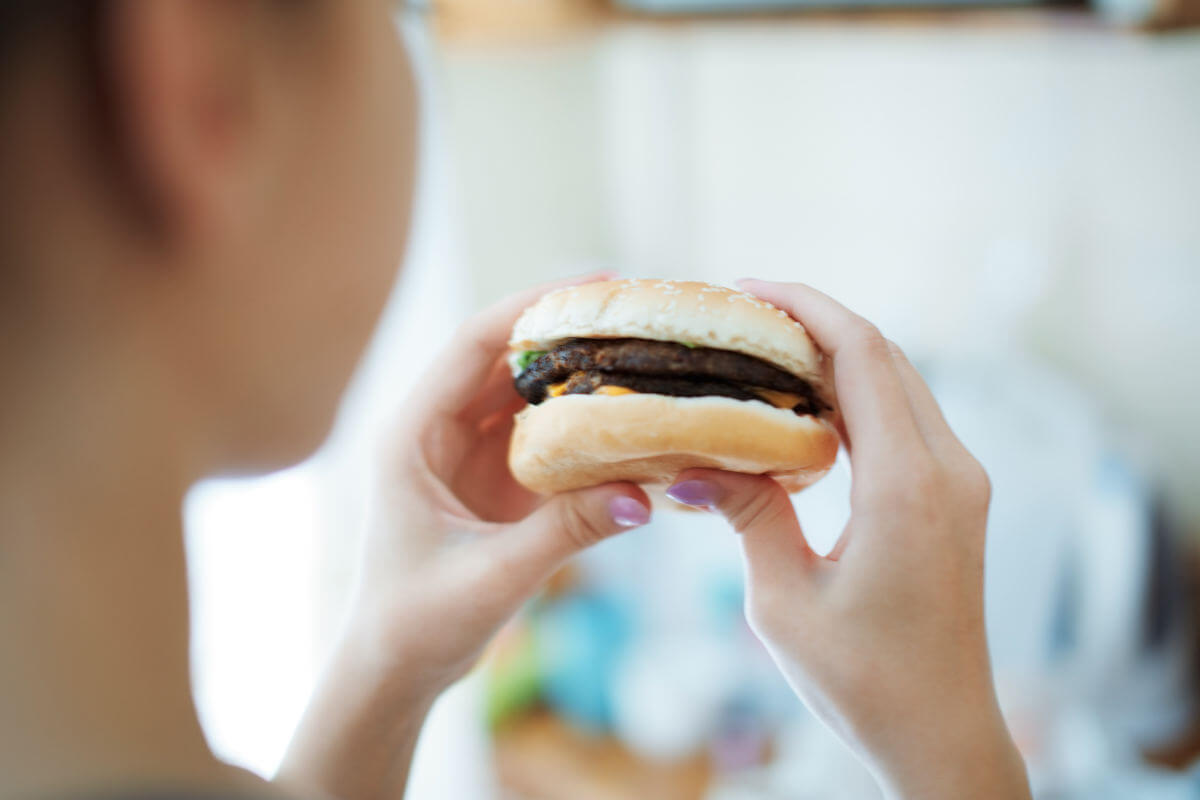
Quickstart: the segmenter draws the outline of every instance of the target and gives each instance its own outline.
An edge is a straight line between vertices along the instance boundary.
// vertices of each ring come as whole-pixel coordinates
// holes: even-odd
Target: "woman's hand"
[[[853,466],[850,520],[832,554],[821,558],[809,548],[786,492],[771,478],[705,470],[688,470],[667,493],[683,503],[719,510],[741,534],[747,567],[747,616],[800,698],[866,760],[890,798],[1029,798],[1024,767],[1000,715],[991,678],[983,613],[983,566],[989,483],[984,470],[952,433],[924,381],[897,347],[883,338],[876,328],[821,293],[802,285],[745,281],[743,288],[786,310],[803,324],[831,361],[844,424],[843,438]]]
[[[511,328],[522,310],[552,288],[585,281],[578,279],[540,287],[512,296],[467,322],[421,380],[395,434],[393,451],[387,455],[367,544],[365,561],[348,628],[298,730],[280,773],[280,780],[317,789],[344,800],[402,796],[413,744],[429,705],[442,690],[469,671],[489,639],[551,573],[571,555],[615,533],[644,524],[650,517],[648,497],[634,484],[609,484],[543,499],[515,483],[506,465],[513,414],[524,404],[513,388],[510,368],[504,358]]]

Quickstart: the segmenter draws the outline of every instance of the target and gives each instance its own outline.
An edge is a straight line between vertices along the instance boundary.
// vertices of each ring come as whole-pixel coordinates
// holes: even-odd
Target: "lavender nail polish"
[[[609,512],[612,519],[616,524],[626,528],[638,527],[647,523],[650,518],[650,512],[646,507],[636,500],[625,496],[619,496],[612,499],[609,503]]]
[[[717,499],[717,487],[708,481],[700,480],[688,480],[673,485],[666,490],[666,495],[671,499],[684,505],[700,507],[709,507],[715,505]]]

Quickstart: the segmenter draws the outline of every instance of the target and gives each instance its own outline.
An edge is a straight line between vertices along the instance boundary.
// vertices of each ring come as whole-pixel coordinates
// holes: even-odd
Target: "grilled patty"
[[[755,388],[798,394],[803,400],[793,408],[798,414],[816,414],[828,408],[808,382],[759,358],[716,348],[692,347],[676,343],[638,339],[570,339],[535,359],[515,379],[516,390],[531,404],[538,404],[546,399],[549,386],[567,381],[566,393],[591,393],[600,385],[622,386],[638,392],[688,397],[719,396],[742,400],[762,400]]]

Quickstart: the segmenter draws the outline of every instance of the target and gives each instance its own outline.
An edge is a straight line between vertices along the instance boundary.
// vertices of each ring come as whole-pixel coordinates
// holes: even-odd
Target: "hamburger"
[[[827,473],[837,454],[836,405],[824,358],[800,323],[778,308],[750,294],[702,282],[642,279],[587,283],[551,292],[529,307],[516,322],[509,345],[515,388],[529,404],[517,414],[509,452],[509,466],[516,480],[535,492],[554,493],[617,480],[633,481],[652,489],[669,484],[684,469],[702,467],[773,476],[790,492],[803,488]]]

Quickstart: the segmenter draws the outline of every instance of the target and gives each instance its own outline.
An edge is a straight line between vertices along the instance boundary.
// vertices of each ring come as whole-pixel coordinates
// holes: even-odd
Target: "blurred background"
[[[605,266],[627,274],[730,282],[741,276],[807,281],[873,320],[912,355],[938,395],[954,428],[989,469],[994,485],[987,572],[988,627],[1003,706],[1042,798],[1200,798],[1198,673],[1200,505],[1200,327],[1200,34],[1185,27],[1200,20],[1196,0],[1097,0],[1097,6],[1019,1],[1008,7],[949,0],[922,9],[889,0],[813,4],[789,0],[432,0],[397,21],[409,41],[424,93],[419,211],[405,272],[328,445],[306,465],[264,479],[203,484],[189,500],[188,521],[194,592],[196,689],[206,730],[220,753],[265,775],[273,772],[335,633],[354,574],[372,453],[435,342],[473,310],[530,283]],[[500,636],[484,666],[440,700],[422,737],[409,797],[535,800],[876,798],[872,779],[790,694],[743,621],[741,563],[735,538],[713,519],[674,512],[576,561]],[[844,465],[795,501],[816,547],[831,547],[848,512],[849,471]]]

